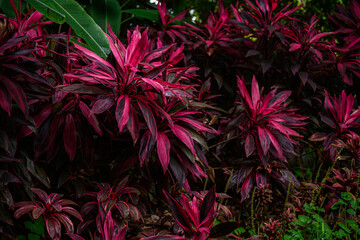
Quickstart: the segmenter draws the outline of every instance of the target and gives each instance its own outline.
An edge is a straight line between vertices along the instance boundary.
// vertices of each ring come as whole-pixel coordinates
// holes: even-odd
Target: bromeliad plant
[[[16,203],[13,207],[20,208],[16,210],[14,214],[15,218],[19,218],[30,211],[32,216],[34,219],[38,219],[41,216],[43,216],[48,234],[52,239],[59,240],[61,237],[61,225],[64,225],[66,233],[74,233],[74,224],[68,215],[75,217],[81,221],[83,220],[79,212],[68,205],[77,205],[76,203],[70,200],[66,199],[62,199],[63,194],[52,193],[49,195],[41,189],[35,188],[30,189],[43,201],[24,201]]]

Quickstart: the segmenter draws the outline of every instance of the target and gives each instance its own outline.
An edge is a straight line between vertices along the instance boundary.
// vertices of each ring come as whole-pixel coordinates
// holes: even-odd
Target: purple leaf
[[[137,102],[139,106],[144,118],[149,129],[151,133],[153,138],[156,139],[157,137],[157,127],[155,119],[153,113],[149,107],[142,99],[138,98],[137,97]]]
[[[194,144],[190,134],[182,127],[176,124],[172,125],[168,124],[172,131],[175,135],[177,137],[189,148],[193,155],[195,155],[195,153]]]
[[[56,219],[52,217],[50,218],[44,218],[47,230],[51,238],[55,240],[60,240],[61,232],[61,226],[60,222]]]
[[[19,107],[27,118],[29,111],[27,101],[25,93],[21,87],[17,84],[6,77],[4,76],[1,77],[1,78],[11,97],[19,106]]]
[[[187,214],[181,206],[179,202],[174,199],[171,195],[164,190],[163,191],[163,192],[168,202],[173,213],[175,219],[182,228],[186,231],[191,232],[192,225],[188,219],[188,215]]]
[[[108,93],[104,90],[100,88],[94,86],[82,84],[72,84],[68,85],[60,85],[55,88],[57,88],[63,90],[63,91],[72,93],[77,94],[104,94]]]
[[[263,149],[263,154],[266,155],[269,149],[270,145],[270,140],[267,134],[266,133],[265,129],[264,129],[260,127],[258,127],[258,132],[259,140],[261,145],[262,151]]]
[[[99,135],[102,135],[102,132],[99,126],[99,124],[96,117],[90,110],[86,104],[81,101],[80,100],[79,105],[80,109],[84,116],[87,120],[89,123]]]
[[[111,97],[107,97],[109,98],[100,99],[95,102],[91,110],[91,113],[96,114],[100,114],[104,112],[110,108],[114,103],[114,99]]]
[[[171,148],[170,142],[166,134],[161,132],[158,132],[157,139],[157,152],[163,169],[164,175],[166,171],[167,171],[170,159],[170,146]]]
[[[32,191],[46,204],[50,203],[48,194],[44,191],[40,189],[36,188],[31,188],[31,192]]]
[[[123,128],[127,123],[129,119],[129,115],[130,103],[129,97],[127,95],[123,95],[119,97],[117,101],[116,112],[116,119],[118,124],[119,132],[122,132]]]
[[[149,155],[151,152],[153,148],[155,143],[153,137],[152,139],[152,134],[151,136],[150,131],[147,131],[143,136],[140,143],[139,156],[140,161],[140,165],[142,166],[145,160]]]
[[[86,240],[80,236],[76,234],[68,233],[65,234],[68,236],[73,240]]]
[[[249,174],[244,181],[242,185],[241,192],[241,202],[242,202],[246,199],[250,192],[253,188],[253,183],[254,185],[252,174]]]
[[[215,186],[211,188],[204,198],[200,209],[200,225],[206,218],[207,220],[210,214],[214,214],[215,198],[215,188],[216,188]],[[212,217],[214,217],[213,215]]]
[[[75,122],[73,117],[72,114],[68,113],[66,116],[64,128],[63,132],[63,136],[65,149],[69,157],[69,161],[73,161],[74,158],[76,153],[77,143],[77,138]]]
[[[248,157],[254,152],[255,148],[255,143],[254,139],[252,135],[248,134],[245,142],[245,149],[246,157]]]

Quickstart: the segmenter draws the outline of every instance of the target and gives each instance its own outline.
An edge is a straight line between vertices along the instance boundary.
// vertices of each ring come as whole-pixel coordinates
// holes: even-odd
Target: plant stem
[[[253,231],[257,230],[255,228],[255,221],[254,214],[255,216],[254,209],[254,199],[256,190],[256,186],[255,186],[252,194],[251,201],[251,220],[252,228],[255,230]]]

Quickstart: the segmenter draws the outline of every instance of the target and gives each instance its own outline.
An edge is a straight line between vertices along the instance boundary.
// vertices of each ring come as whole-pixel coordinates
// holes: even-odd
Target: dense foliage
[[[99,239],[110,240],[133,239],[335,239],[356,239],[360,233],[359,167],[360,161],[360,112],[355,94],[360,91],[360,4],[354,0],[328,14],[332,24],[320,25],[318,17],[305,15],[307,6],[289,4],[275,0],[245,0],[230,4],[219,1],[214,10],[208,12],[202,21],[190,21],[194,15],[171,1],[172,9],[167,8],[165,0],[155,6],[145,2],[148,9],[132,8],[117,1],[78,2],[74,0],[18,1],[10,0],[0,4],[4,14],[0,14],[0,223],[1,239]],[[132,16],[127,20],[122,19],[121,14]]]

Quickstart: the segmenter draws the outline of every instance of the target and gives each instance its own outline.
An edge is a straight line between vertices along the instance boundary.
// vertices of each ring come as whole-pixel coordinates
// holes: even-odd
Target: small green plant
[[[20,240],[40,240],[42,235],[43,237],[45,233],[45,223],[42,217],[37,218],[39,219],[35,219],[35,221],[25,221],[24,224],[25,228],[26,228],[30,231],[27,235],[27,237],[24,235],[19,235],[17,239]]]
[[[343,192],[340,199],[330,208],[333,210],[338,211],[338,218],[336,224],[331,227],[326,223],[329,222],[320,215],[326,211],[322,208],[311,204],[305,204],[304,207],[307,215],[298,215],[296,220],[293,224],[295,228],[287,231],[289,232],[284,236],[284,240],[297,239],[357,239],[360,233],[360,229],[357,216],[357,212],[360,208],[360,199],[356,199],[354,196],[347,192]]]

